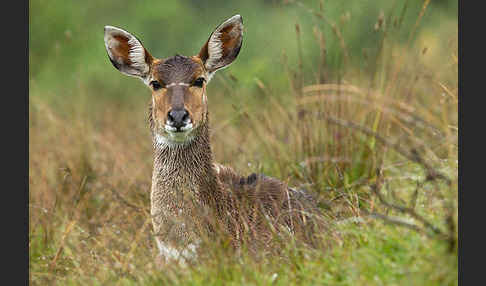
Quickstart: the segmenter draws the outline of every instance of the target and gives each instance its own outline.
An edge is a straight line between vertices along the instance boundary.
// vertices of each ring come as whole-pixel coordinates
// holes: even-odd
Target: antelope
[[[237,57],[242,46],[243,32],[243,24],[241,15],[235,15],[218,26],[211,34],[197,55],[188,57],[180,55],[162,59],[155,58],[145,49],[140,40],[125,30],[111,26],[104,26],[104,41],[108,56],[114,67],[124,74],[141,79],[151,90],[152,94],[148,116],[154,151],[152,182],[150,199],[153,230],[159,254],[164,260],[195,257],[201,240],[198,226],[209,233],[214,233],[214,228],[207,218],[214,217],[223,227],[233,246],[238,249],[245,241],[246,236],[250,245],[264,245],[270,241],[269,229],[285,229],[292,234],[312,224],[309,214],[317,208],[313,197],[303,191],[288,187],[286,183],[261,174],[252,174],[246,177],[238,175],[233,169],[214,162],[210,144],[208,106],[206,87],[216,71],[229,66]]]

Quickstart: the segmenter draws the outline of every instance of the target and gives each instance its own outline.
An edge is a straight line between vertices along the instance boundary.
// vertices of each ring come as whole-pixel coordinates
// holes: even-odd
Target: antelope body
[[[152,99],[149,110],[149,122],[153,140],[154,160],[151,194],[151,211],[153,227],[160,255],[167,259],[194,255],[200,242],[200,229],[209,233],[215,232],[209,218],[214,217],[229,236],[235,247],[241,246],[247,236],[250,245],[265,245],[270,239],[269,226],[278,229],[282,226],[290,232],[295,233],[309,225],[311,220],[304,212],[309,213],[315,210],[313,200],[307,193],[289,188],[286,184],[273,178],[254,174],[244,177],[238,175],[230,168],[214,163],[210,145],[206,85],[217,70],[226,67],[236,59],[242,45],[243,25],[241,15],[235,15],[217,27],[196,56],[187,57],[179,55],[163,59],[154,58],[133,35],[121,29],[105,25],[104,34],[105,47],[111,62],[122,73],[140,78],[152,91]]]

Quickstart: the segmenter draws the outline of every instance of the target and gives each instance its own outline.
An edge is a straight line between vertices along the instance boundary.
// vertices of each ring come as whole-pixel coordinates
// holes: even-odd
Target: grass
[[[237,257],[229,247],[216,243],[209,243],[201,260],[186,267],[170,265],[158,270],[154,260],[156,253],[148,210],[152,167],[152,149],[146,114],[150,95],[138,81],[120,76],[120,81],[130,82],[127,89],[113,85],[113,93],[124,94],[123,100],[98,95],[99,91],[83,75],[70,87],[74,90],[67,101],[53,100],[49,94],[57,88],[42,88],[41,76],[33,75],[30,82],[29,125],[29,284],[36,285],[360,285],[457,285],[457,167],[458,140],[457,20],[441,21],[442,28],[423,24],[434,11],[428,1],[416,6],[396,1],[393,9],[369,22],[377,40],[374,49],[360,51],[350,40],[354,17],[330,17],[322,7],[289,1],[292,8],[315,20],[319,25],[298,24],[287,38],[295,39],[287,45],[297,47],[295,53],[283,46],[278,69],[282,75],[274,81],[255,72],[253,81],[236,81],[230,70],[240,62],[217,74],[208,88],[212,147],[216,161],[232,166],[242,174],[261,172],[317,194],[326,217],[331,221],[339,237],[321,237],[334,242],[332,249],[310,249],[297,246],[291,241],[284,243],[281,255],[256,258],[244,253]],[[400,24],[401,14],[414,12],[414,18]],[[311,54],[304,52],[310,44],[317,51]],[[69,90],[68,85],[60,82],[61,91]],[[139,94],[130,98],[125,94],[133,91]],[[303,35],[312,35],[313,43]]]

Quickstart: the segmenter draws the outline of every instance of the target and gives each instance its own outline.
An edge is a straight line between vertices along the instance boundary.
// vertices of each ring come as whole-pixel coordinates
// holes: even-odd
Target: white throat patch
[[[157,146],[162,148],[166,147],[173,148],[183,146],[189,143],[194,139],[194,135],[193,134],[189,134],[185,132],[171,133],[166,134],[168,135],[162,135],[158,134],[155,130],[154,138],[154,142]]]

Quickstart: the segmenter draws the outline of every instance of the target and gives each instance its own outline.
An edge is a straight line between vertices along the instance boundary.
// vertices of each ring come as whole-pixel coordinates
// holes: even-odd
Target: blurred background
[[[381,14],[385,19],[393,13],[404,29],[390,31],[388,36],[400,43],[405,44],[423,6],[423,1],[364,0],[360,1],[280,1],[274,0],[222,1],[101,1],[56,1],[30,0],[29,58],[30,96],[61,102],[68,101],[83,94],[97,99],[104,98],[121,102],[125,100],[140,100],[149,93],[136,80],[122,77],[109,64],[103,42],[103,26],[110,25],[120,27],[136,35],[154,57],[165,58],[176,54],[193,55],[197,53],[215,27],[230,16],[238,13],[243,16],[245,30],[243,47],[236,63],[229,69],[220,73],[220,77],[233,75],[237,80],[237,85],[233,88],[244,89],[250,92],[257,88],[256,78],[276,89],[286,90],[289,86],[287,75],[282,72],[282,53],[287,54],[289,67],[297,67],[298,59],[295,25],[300,24],[303,66],[309,84],[313,81],[312,72],[316,72],[320,48],[313,31],[316,26],[324,37],[327,51],[325,59],[328,69],[328,80],[336,80],[339,68],[343,65],[343,53],[340,42],[333,31],[331,23],[336,23],[347,48],[351,65],[363,73],[369,73],[371,68],[363,54],[372,59],[379,52],[377,43],[383,35],[374,28]],[[457,1],[446,0],[442,1],[431,1],[420,22],[417,33],[424,36],[432,53],[437,53],[436,46],[442,45],[439,39],[457,29]],[[211,91],[221,89],[221,83],[216,80],[210,86]],[[310,10],[322,13],[326,20],[314,15]],[[79,85],[83,86],[83,92],[78,89]]]
[[[152,262],[153,243],[148,212],[152,164],[152,146],[147,120],[147,111],[152,93],[140,80],[122,75],[109,61],[103,42],[103,27],[111,24],[134,34],[154,57],[163,58],[179,54],[188,56],[197,54],[213,30],[222,22],[235,14],[242,14],[245,29],[241,53],[231,66],[216,73],[208,87],[212,147],[216,161],[229,165],[244,175],[259,171],[317,194],[322,206],[334,220],[395,215],[414,220],[420,233],[435,238],[427,241],[420,235],[391,228],[351,229],[364,235],[350,238],[346,248],[332,259],[320,259],[343,267],[293,268],[281,271],[282,279],[290,283],[298,281],[296,271],[307,271],[305,277],[320,277],[326,283],[336,284],[344,275],[351,285],[368,285],[377,279],[386,285],[414,280],[416,285],[439,285],[457,284],[457,196],[458,2],[453,0],[363,0],[349,1],[311,0],[115,1],[29,0],[29,219],[30,283],[42,285],[60,279],[78,284],[103,283],[126,272],[127,283],[184,282],[210,272],[209,268],[187,276],[173,276],[170,281],[158,276]],[[417,216],[384,206],[380,197],[373,195],[372,188],[378,185],[389,202],[412,207]],[[266,271],[279,271],[276,265],[262,269],[248,261],[247,268],[230,268],[236,278],[248,271],[266,277]],[[358,253],[382,264],[349,259],[349,253]],[[361,242],[375,240],[382,244],[370,244],[364,254]],[[232,265],[219,258],[211,263]],[[409,270],[407,265],[417,265],[416,269]],[[441,268],[430,261],[442,262]],[[429,225],[435,225],[439,235]]]

